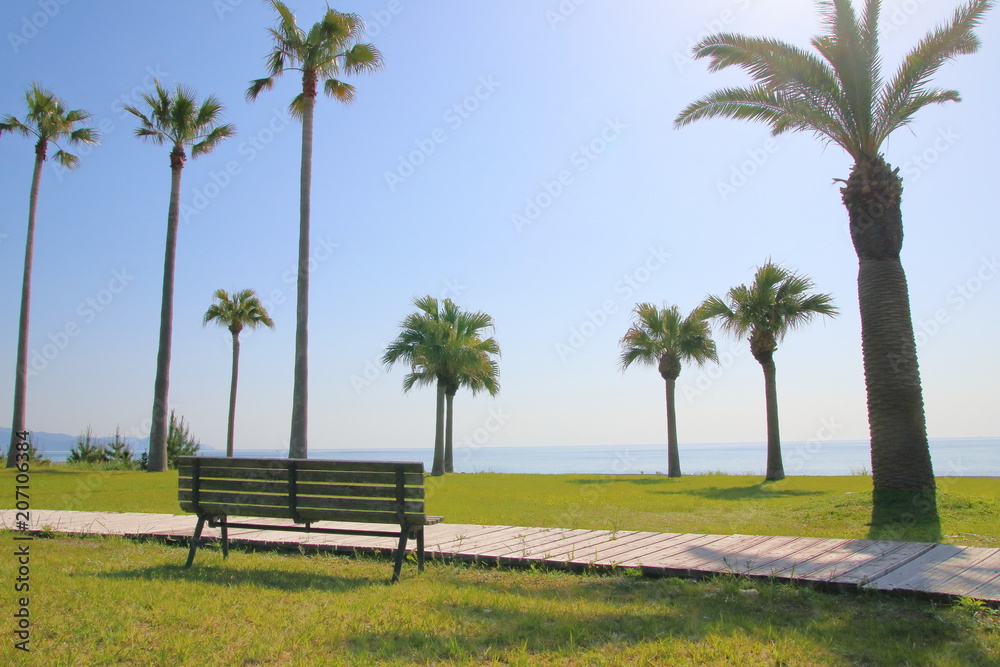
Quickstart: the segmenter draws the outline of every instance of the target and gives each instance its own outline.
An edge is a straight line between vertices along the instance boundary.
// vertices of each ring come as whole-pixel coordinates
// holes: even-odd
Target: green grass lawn
[[[185,550],[156,542],[106,538],[60,538],[32,540],[31,655],[12,650],[9,637],[0,651],[0,664],[52,666],[69,665],[524,665],[901,665],[996,666],[1000,660],[1000,613],[970,603],[940,604],[873,593],[826,594],[810,589],[730,577],[694,582],[672,578],[653,579],[626,573],[603,575],[430,563],[422,575],[408,564],[398,585],[387,585],[389,561],[337,556],[235,551],[225,563],[213,546],[191,570],[182,568]],[[3,558],[2,570],[5,583],[13,578],[13,558]]]
[[[389,559],[236,550],[225,563],[212,545],[191,570],[182,568],[186,549],[153,541],[59,536],[31,541],[31,655],[15,651],[9,638],[0,653],[0,664],[29,665],[678,665],[1000,665],[1000,613],[969,601],[944,604],[872,592],[834,594],[781,584],[725,576],[697,582],[672,578],[654,579],[627,572],[576,574],[556,571],[431,563],[422,575],[408,564],[398,585],[388,586]],[[428,479],[428,513],[444,515],[449,522],[633,530],[866,537],[872,482],[868,477],[791,478],[767,485],[758,478],[715,475],[690,477],[460,474]],[[58,466],[31,470],[31,503],[37,509],[179,513],[176,473],[74,471]],[[994,479],[940,479],[939,506],[947,542],[984,546],[1000,546],[1000,483]],[[2,582],[14,580],[15,559],[3,558]],[[9,490],[15,484],[10,470],[0,477]],[[8,586],[7,606],[17,600]],[[3,542],[12,552],[11,532]]]
[[[871,507],[871,478],[863,476],[837,477],[790,477],[779,482],[765,483],[758,477],[703,475],[673,479],[662,476],[519,475],[480,473],[448,475],[442,478],[427,478],[427,513],[445,516],[446,522],[461,523],[678,532],[867,538]],[[32,506],[41,509],[182,513],[177,502],[177,472],[162,473],[75,471],[58,466],[33,469],[31,478]],[[1000,480],[993,478],[939,478],[938,501],[945,542],[974,546],[1000,546]],[[4,471],[7,485],[13,484],[10,471]]]

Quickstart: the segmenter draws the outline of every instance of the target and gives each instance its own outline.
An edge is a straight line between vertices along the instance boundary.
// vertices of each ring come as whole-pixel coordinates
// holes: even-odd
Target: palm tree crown
[[[173,94],[156,82],[154,91],[142,93],[142,98],[150,108],[148,116],[130,104],[123,108],[140,119],[140,126],[135,129],[135,136],[159,145],[166,143],[172,147],[176,155],[183,161],[185,146],[191,146],[192,157],[210,153],[225,139],[235,135],[235,125],[219,123],[224,107],[213,94],[199,104],[193,91],[179,84]]]
[[[711,72],[737,65],[749,73],[756,85],[718,90],[686,107],[674,122],[681,127],[701,118],[720,117],[765,122],[775,135],[789,131],[810,130],[824,140],[840,146],[856,160],[875,158],[889,134],[911,123],[917,111],[929,105],[961,100],[958,91],[932,87],[930,82],[941,66],[960,55],[975,53],[981,45],[974,31],[994,2],[990,0],[975,0],[958,8],[951,21],[928,34],[909,52],[892,79],[883,81],[878,32],[881,0],[867,0],[859,17],[850,0],[822,0],[818,3],[827,32],[811,41],[819,55],[778,40],[727,33],[708,36],[693,48],[695,58],[709,58]]]
[[[0,134],[7,132],[15,132],[25,136],[33,136],[37,139],[36,150],[40,152],[41,159],[45,161],[47,144],[52,143],[58,147],[58,143],[65,138],[70,145],[82,144],[93,145],[100,142],[100,133],[92,128],[78,128],[74,126],[91,118],[91,114],[82,110],[66,110],[62,100],[36,82],[29,87],[25,95],[28,112],[23,122],[12,115],[5,116],[0,123]],[[53,156],[62,166],[71,169],[80,165],[78,157],[60,148]]]
[[[275,324],[253,289],[245,289],[234,292],[230,295],[225,289],[218,289],[213,295],[214,302],[207,310],[203,319],[203,324],[215,322],[229,330],[233,336],[238,336],[244,328],[255,329],[263,326],[274,329]]]
[[[744,284],[731,288],[724,299],[711,294],[702,305],[701,312],[703,317],[716,319],[722,330],[736,337],[748,336],[752,353],[755,359],[769,358],[787,333],[809,322],[817,315],[835,316],[838,312],[830,294],[809,293],[815,285],[808,277],[797,274],[769,261],[757,269],[753,283],[749,286]]]
[[[278,13],[277,25],[269,31],[274,40],[274,48],[267,57],[268,76],[251,82],[246,94],[248,101],[254,101],[260,93],[273,87],[276,79],[287,70],[302,71],[304,90],[291,101],[290,110],[297,117],[302,117],[308,99],[316,99],[319,78],[323,78],[323,89],[326,94],[345,103],[353,102],[355,87],[337,78],[341,73],[352,74],[378,71],[383,65],[382,55],[373,45],[357,41],[364,35],[364,23],[358,14],[344,13],[328,8],[322,20],[315,23],[307,32],[297,25],[294,14],[282,1],[272,0],[271,5]]]
[[[697,310],[686,317],[682,316],[677,306],[661,309],[650,303],[640,303],[634,309],[635,321],[620,342],[621,348],[620,365],[623,371],[635,363],[657,367],[664,379],[677,378],[681,369],[681,361],[693,359],[699,366],[709,361],[717,361],[717,351],[708,326]]]

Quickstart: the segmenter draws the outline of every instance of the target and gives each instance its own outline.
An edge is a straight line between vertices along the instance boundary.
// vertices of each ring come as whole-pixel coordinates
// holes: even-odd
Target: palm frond
[[[274,80],[271,76],[267,78],[257,79],[252,81],[245,94],[246,100],[250,102],[255,101],[261,92],[272,89],[274,85]]]
[[[338,100],[347,105],[351,104],[355,98],[355,86],[336,79],[327,79],[324,83],[324,92],[329,96]]]

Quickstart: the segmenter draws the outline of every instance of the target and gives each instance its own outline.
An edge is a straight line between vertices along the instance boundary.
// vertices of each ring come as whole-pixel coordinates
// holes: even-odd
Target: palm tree
[[[302,73],[302,92],[294,98],[290,106],[291,115],[302,119],[302,147],[301,152],[296,332],[291,432],[289,450],[290,458],[307,458],[308,372],[308,292],[311,183],[314,110],[320,79],[325,93],[347,105],[354,100],[355,87],[334,77],[343,73],[349,74],[376,71],[383,66],[382,56],[372,45],[358,42],[364,33],[364,23],[358,15],[338,12],[328,8],[322,20],[314,24],[308,32],[299,27],[292,12],[282,1],[271,0],[271,5],[278,13],[277,25],[269,31],[274,40],[274,48],[267,57],[268,77],[252,81],[245,95],[249,101],[256,100],[260,93],[273,87],[276,78],[291,69]]]
[[[829,294],[809,294],[814,284],[808,277],[797,275],[769,261],[756,270],[754,281],[750,286],[740,285],[729,290],[725,300],[711,294],[700,308],[702,317],[716,319],[724,331],[738,338],[748,336],[751,354],[761,365],[764,373],[767,434],[767,457],[766,480],[775,481],[785,478],[782,461],[778,420],[777,397],[773,353],[788,332],[809,322],[817,315],[835,316],[838,312]]]
[[[453,399],[459,387],[465,386],[475,393],[485,390],[494,396],[498,391],[498,366],[493,356],[501,354],[494,337],[483,338],[480,332],[493,327],[492,317],[482,312],[469,313],[463,311],[448,298],[441,303],[430,295],[413,300],[418,311],[407,316],[400,324],[401,332],[387,347],[382,361],[389,369],[398,361],[409,363],[412,371],[404,378],[403,389],[406,393],[415,386],[436,384],[437,393],[434,459],[431,474],[438,475],[453,471],[453,457],[446,446],[446,441],[451,442]]]
[[[168,211],[158,350],[150,436],[148,472],[162,472],[167,470],[168,413],[167,408],[171,346],[174,277],[180,201],[181,176],[186,158],[185,148],[190,146],[192,158],[209,153],[224,140],[236,134],[233,124],[219,124],[223,107],[213,95],[199,104],[193,91],[179,85],[174,93],[167,91],[157,82],[152,93],[143,93],[142,97],[149,109],[149,117],[130,104],[124,108],[139,119],[140,124],[135,131],[136,136],[159,145],[166,143],[170,145],[171,184]]]
[[[252,330],[262,326],[274,328],[274,323],[253,289],[246,289],[235,292],[230,296],[224,289],[217,289],[213,296],[216,301],[207,309],[203,319],[203,326],[213,321],[228,329],[232,335],[233,349],[231,387],[227,436],[227,457],[234,457],[234,430],[240,345],[239,336],[244,327]]]
[[[18,434],[26,431],[26,411],[30,294],[37,207],[42,170],[50,143],[56,146],[55,158],[64,168],[73,169],[79,165],[79,159],[58,146],[63,139],[70,145],[99,143],[99,132],[91,128],[75,127],[92,116],[84,110],[66,110],[63,101],[34,82],[27,90],[25,96],[28,111],[23,122],[12,115],[5,116],[0,122],[0,134],[12,132],[35,137],[35,160],[29,198],[28,223],[22,285],[16,365],[12,431],[7,457],[6,467],[16,466],[16,444],[22,440]]]
[[[695,361],[699,366],[708,361],[718,361],[716,345],[711,337],[709,328],[697,310],[683,318],[677,306],[661,309],[650,303],[639,303],[634,309],[635,320],[620,342],[621,349],[620,366],[623,371],[633,364],[656,366],[666,385],[667,432],[668,452],[668,477],[681,477],[676,421],[675,400],[675,385],[685,360]]]
[[[851,173],[840,192],[849,214],[851,235],[859,261],[858,287],[862,326],[862,343],[871,436],[873,486],[873,522],[890,522],[920,515],[932,524],[937,523],[934,476],[931,463],[906,280],[900,259],[903,234],[901,210],[902,179],[879,151],[892,131],[911,124],[916,112],[928,105],[960,100],[958,91],[931,87],[931,79],[943,65],[959,55],[975,53],[981,45],[974,32],[994,0],[972,0],[957,9],[951,21],[930,32],[912,49],[890,81],[883,81],[878,35],[881,0],[865,0],[860,18],[849,0],[822,0],[818,2],[827,32],[811,40],[819,55],[778,40],[731,34],[710,35],[694,47],[695,58],[709,58],[711,72],[735,65],[749,72],[754,86],[721,89],[689,105],[674,121],[678,127],[702,118],[723,117],[762,122],[770,126],[774,135],[790,131],[808,131],[844,149],[854,161]]]

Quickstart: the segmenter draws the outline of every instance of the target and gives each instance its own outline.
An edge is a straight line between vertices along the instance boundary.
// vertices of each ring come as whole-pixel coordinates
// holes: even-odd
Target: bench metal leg
[[[227,520],[225,516],[221,520],[221,525],[222,551],[224,559],[228,558],[229,552],[228,533],[228,529]]]
[[[424,530],[422,526],[417,532],[416,536],[417,542],[418,569],[421,573],[424,569],[425,554],[424,551]]]
[[[185,567],[189,567],[192,565],[201,537],[202,532],[206,521],[206,517],[200,516],[198,520],[194,534],[192,538],[188,558]]]
[[[392,578],[392,582],[395,583],[399,581],[402,564],[404,559],[409,530],[405,528],[401,531],[399,544],[395,558],[394,570]]]

